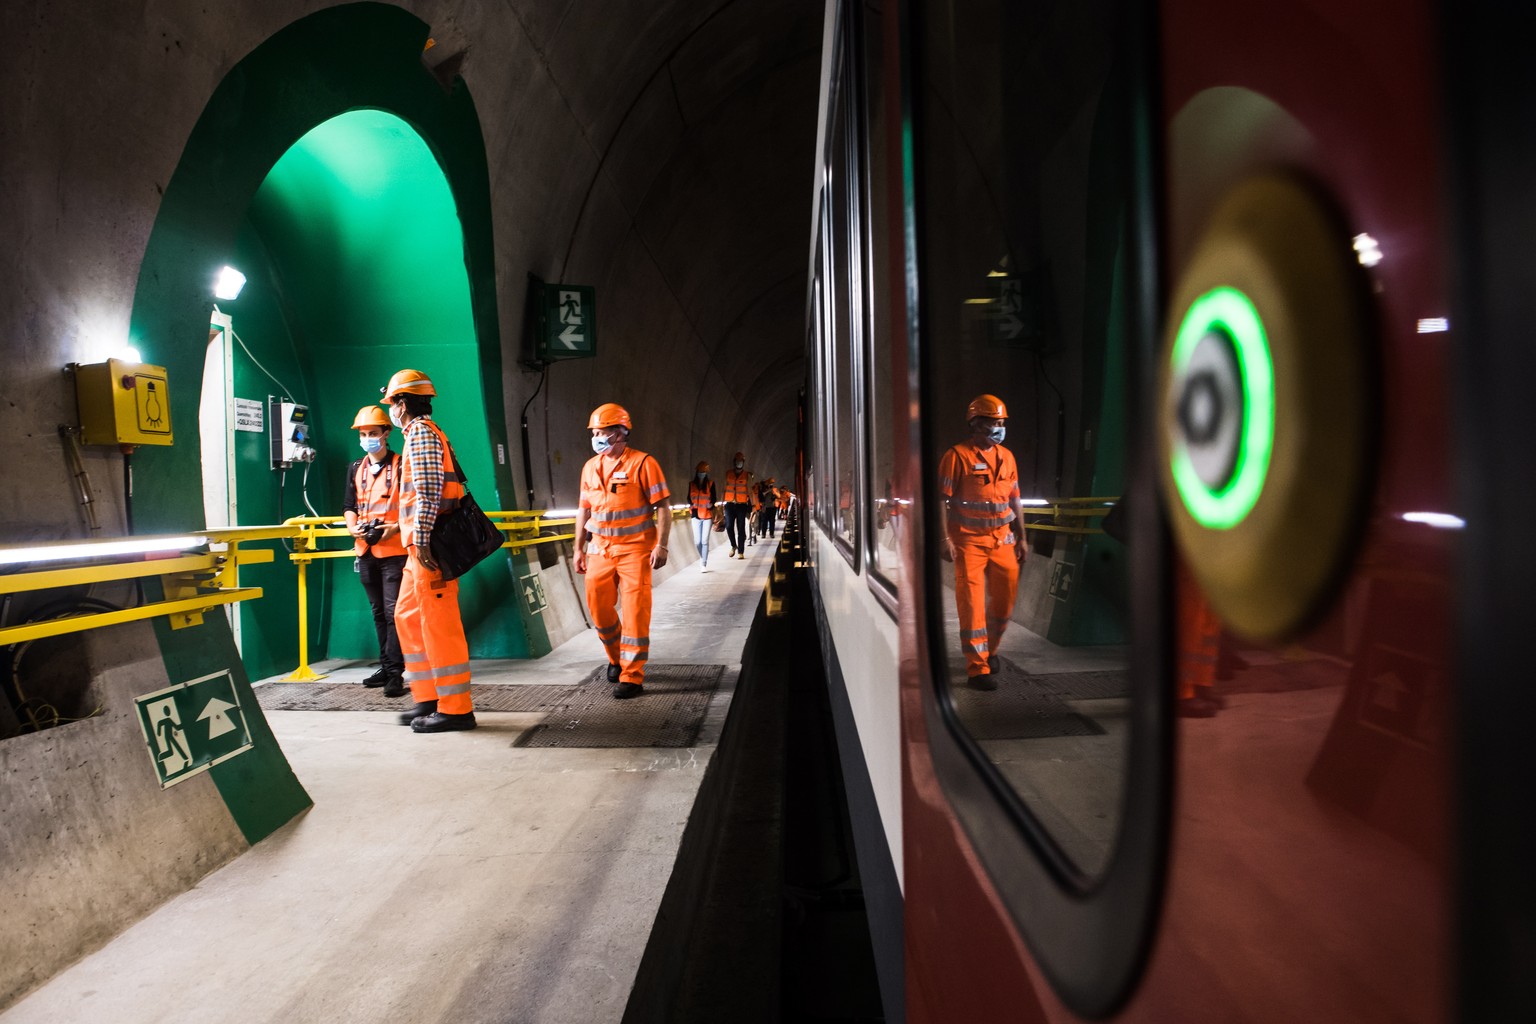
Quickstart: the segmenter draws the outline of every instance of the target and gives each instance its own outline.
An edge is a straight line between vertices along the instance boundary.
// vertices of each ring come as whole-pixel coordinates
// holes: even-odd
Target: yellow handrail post
[[[298,574],[297,586],[298,604],[298,638],[299,664],[293,672],[284,678],[285,681],[302,682],[311,682],[326,678],[325,674],[316,673],[308,664],[307,597],[307,572],[308,558],[295,558]],[[295,546],[301,550],[308,550],[308,532],[302,532],[295,542]]]

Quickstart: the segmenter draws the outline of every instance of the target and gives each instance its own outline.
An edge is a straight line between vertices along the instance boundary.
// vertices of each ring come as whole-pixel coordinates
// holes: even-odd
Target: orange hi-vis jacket
[[[419,423],[436,435],[441,446],[442,462],[438,470],[442,480],[437,517],[456,508],[459,500],[466,492],[462,475],[454,461],[452,450],[446,437],[438,426],[429,419],[422,418],[410,424],[413,429]],[[413,465],[410,459],[401,457],[402,468],[400,488],[399,515],[402,529],[400,537],[403,545],[408,548],[415,543],[417,532],[417,474],[424,472]]]
[[[750,485],[750,474],[746,469],[740,470],[731,469],[727,472],[725,480],[725,491],[724,500],[729,503],[747,503],[751,502]]]
[[[399,489],[402,460],[397,453],[391,452],[380,463],[376,472],[371,458],[365,456],[354,465],[353,483],[356,497],[355,513],[361,523],[370,524],[376,521],[396,524],[399,520]],[[375,558],[403,556],[407,553],[399,533],[370,546],[361,538],[355,538],[354,549],[358,556],[370,551]]]
[[[713,482],[706,477],[706,482],[701,484],[695,479],[689,482],[689,502],[694,518],[704,520],[712,520],[713,512]]]
[[[594,455],[583,467],[580,482],[580,506],[592,512],[586,528],[594,536],[596,550],[605,553],[611,549],[653,547],[656,537],[656,526],[652,505],[671,496],[657,461],[646,453],[627,447],[617,458],[606,455]]]
[[[985,538],[1001,543],[1015,517],[1011,502],[1019,495],[1017,466],[1013,454],[1000,444],[983,449],[971,442],[964,442],[948,449],[941,460],[939,470],[939,490],[947,498],[949,534],[954,543],[978,543]]]

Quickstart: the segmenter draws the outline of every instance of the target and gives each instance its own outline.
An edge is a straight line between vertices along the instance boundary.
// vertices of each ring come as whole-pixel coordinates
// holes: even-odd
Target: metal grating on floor
[[[607,682],[602,667],[596,671],[539,725],[521,735],[515,746],[534,748],[607,748],[686,747],[695,742],[712,696],[724,673],[724,665],[650,664],[647,669],[643,695],[625,701],[611,697],[612,684]]]
[[[255,687],[255,693],[263,710],[291,711],[401,711],[413,706],[409,694],[399,698],[384,698],[380,688],[366,688],[357,683],[272,683]],[[490,712],[545,712],[559,706],[580,689],[569,684],[545,685],[473,684],[472,698],[476,710]]]
[[[994,674],[997,690],[981,692],[962,683],[950,689],[957,714],[969,733],[978,740],[1036,739],[1054,737],[1100,735],[1106,731],[1096,723],[1071,709],[1064,700],[1118,697],[1128,694],[1127,675],[1121,672],[1088,672],[1028,675],[1005,658],[999,658],[999,672]]]

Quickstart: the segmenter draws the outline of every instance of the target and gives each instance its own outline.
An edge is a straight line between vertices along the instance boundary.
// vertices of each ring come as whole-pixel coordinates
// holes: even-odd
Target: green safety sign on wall
[[[536,357],[542,362],[579,358],[593,358],[596,353],[595,310],[595,289],[591,286],[541,283],[542,300],[539,307],[539,328],[536,335],[538,347]]]
[[[253,745],[233,679],[226,670],[135,698],[141,727],[162,788],[167,788],[251,749]]]

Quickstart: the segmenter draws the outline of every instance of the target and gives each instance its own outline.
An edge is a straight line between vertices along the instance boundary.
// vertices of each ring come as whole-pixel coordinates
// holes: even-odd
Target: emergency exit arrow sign
[[[201,720],[209,720],[208,736],[210,740],[235,730],[236,726],[231,722],[226,712],[235,709],[235,705],[215,697],[209,701],[197,718]]]
[[[558,336],[558,339],[566,348],[574,351],[578,349],[578,342],[584,341],[583,333],[580,327],[573,325],[563,329]]]

